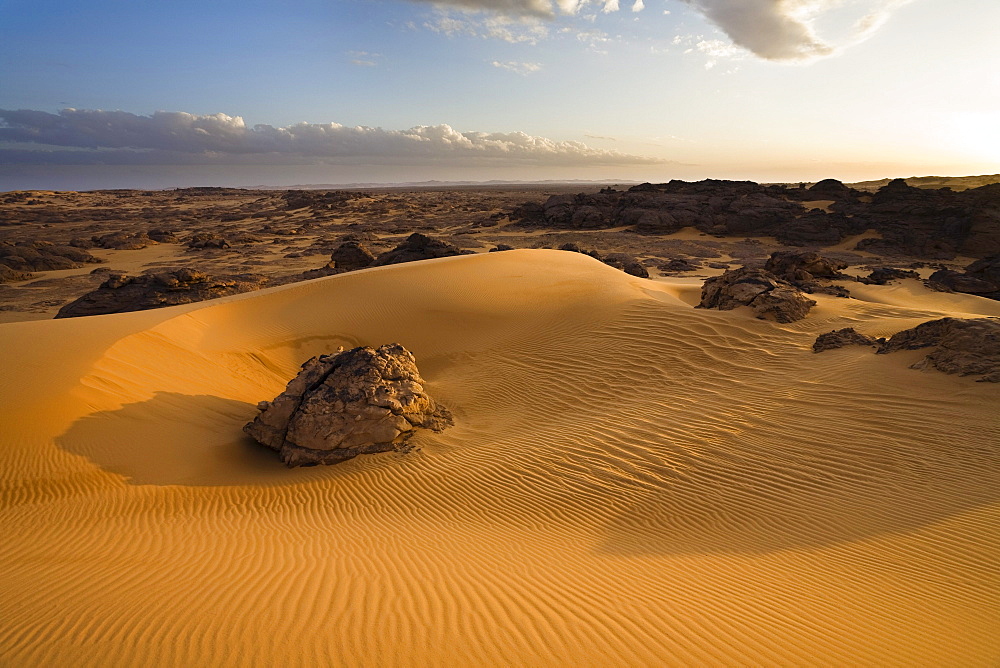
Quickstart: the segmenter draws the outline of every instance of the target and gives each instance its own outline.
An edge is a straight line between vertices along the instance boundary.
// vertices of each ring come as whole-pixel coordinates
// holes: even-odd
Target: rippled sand
[[[913,280],[894,286],[851,286],[858,300],[821,296],[808,319],[787,326],[756,320],[747,313],[694,310],[700,282],[636,280],[580,254],[538,250],[466,256],[374,269],[193,305],[137,313],[0,325],[0,664],[13,666],[474,665],[997,665],[1000,651],[1000,386],[909,368],[920,352],[880,356],[860,348],[812,354],[816,334],[845,326],[882,336],[941,315],[1000,315],[1000,302],[928,292]],[[457,425],[441,434],[419,434],[414,452],[366,456],[332,467],[290,470],[239,431],[260,400],[273,398],[306,358],[338,347],[399,342],[415,353],[430,394],[454,411]]]

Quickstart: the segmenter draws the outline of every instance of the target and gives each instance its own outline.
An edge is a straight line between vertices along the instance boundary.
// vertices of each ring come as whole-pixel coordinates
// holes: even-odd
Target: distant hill
[[[909,177],[905,179],[906,183],[912,187],[935,189],[947,187],[957,191],[988,185],[1000,182],[1000,174],[989,175],[957,177],[937,176]],[[892,179],[887,178],[878,180],[858,182],[849,184],[850,186],[859,190],[865,190],[874,191],[888,184]]]

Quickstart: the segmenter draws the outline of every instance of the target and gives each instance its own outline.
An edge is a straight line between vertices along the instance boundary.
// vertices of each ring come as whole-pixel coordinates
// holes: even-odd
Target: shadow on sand
[[[148,401],[125,405],[116,411],[103,411],[80,418],[62,435],[55,440],[58,445],[69,452],[86,457],[104,470],[125,476],[131,484],[207,486],[292,484],[332,475],[330,467],[288,469],[280,460],[277,453],[259,444],[242,432],[242,426],[256,415],[256,407],[250,404],[208,395],[189,395],[161,392]]]

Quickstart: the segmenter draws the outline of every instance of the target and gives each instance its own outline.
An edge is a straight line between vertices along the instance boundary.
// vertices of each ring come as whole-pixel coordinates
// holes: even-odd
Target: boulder
[[[886,354],[901,350],[911,350],[927,348],[935,348],[925,357],[910,367],[920,369],[930,366],[948,374],[979,376],[978,382],[1000,382],[1000,319],[994,318],[961,319],[950,317],[923,323],[913,328],[896,333],[879,347],[878,354]]]
[[[500,252],[504,251],[515,250],[515,247],[505,244],[498,244],[489,250],[489,252]]]
[[[852,328],[848,327],[819,335],[813,344],[813,352],[816,353],[828,350],[841,348],[852,345],[869,346],[878,346],[881,340],[876,339],[859,333]]]
[[[0,264],[0,283],[17,282],[26,280],[33,277],[31,273],[17,271],[9,267],[5,264]]]
[[[658,270],[664,273],[680,273],[698,270],[702,267],[697,261],[693,262],[686,258],[676,258],[657,266]]]
[[[859,277],[857,280],[862,283],[876,285],[886,285],[893,281],[909,278],[919,279],[920,277],[917,272],[910,270],[906,270],[890,267],[875,267],[867,277]]]
[[[282,460],[289,467],[333,464],[360,455],[400,449],[419,427],[439,431],[453,424],[452,414],[426,394],[413,355],[397,342],[374,348],[365,346],[312,358],[303,364],[301,370],[276,399],[259,403],[260,414],[243,428],[245,432],[262,444],[279,452]]]
[[[335,269],[343,271],[351,271],[369,267],[375,260],[375,256],[361,243],[357,241],[345,241],[338,246],[331,254],[331,260]]]
[[[439,239],[432,238],[420,233],[413,233],[402,243],[395,248],[378,256],[371,266],[379,266],[453,256],[464,254],[458,247]]]
[[[771,318],[780,323],[794,322],[805,317],[816,302],[807,298],[793,285],[762,269],[741,268],[728,271],[719,276],[707,279],[703,284],[701,301],[697,308],[712,308],[722,310],[731,310],[741,306],[749,306],[754,312],[757,318]]]
[[[123,231],[118,231],[100,235],[93,236],[91,240],[94,245],[103,249],[118,250],[136,250],[144,248],[155,242],[144,232],[131,233]]]
[[[946,269],[942,269],[935,272],[928,278],[927,285],[933,289],[971,294],[994,299],[1000,299],[1000,256],[991,256],[974,262],[967,266],[963,272]]]
[[[772,254],[765,264],[764,269],[789,282],[806,282],[818,279],[844,279],[849,278],[839,271],[847,267],[847,263],[830,260],[813,251],[779,251]]]
[[[610,253],[601,260],[607,265],[620,270],[630,275],[642,278],[650,278],[647,269],[633,256],[623,253]]]
[[[210,276],[190,268],[182,268],[131,277],[123,272],[112,272],[98,288],[63,306],[54,318],[63,318],[137,311],[195,302],[261,289],[268,283],[268,277],[251,274],[225,276]]]
[[[223,249],[231,247],[226,239],[216,233],[210,232],[197,232],[188,237],[185,242],[186,246],[191,249]]]
[[[20,241],[15,243],[0,241],[0,265],[4,265],[14,272],[21,273],[69,269],[82,267],[86,263],[99,263],[103,261],[85,250],[75,247],[58,245],[43,241]]]

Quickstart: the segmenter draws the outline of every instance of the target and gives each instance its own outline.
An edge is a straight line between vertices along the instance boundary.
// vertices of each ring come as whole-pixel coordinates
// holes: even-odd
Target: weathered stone
[[[259,403],[260,414],[244,427],[244,431],[259,442],[279,452],[282,459],[289,467],[336,463],[359,455],[400,449],[419,427],[439,431],[454,423],[450,412],[426,394],[413,355],[399,344],[387,344],[377,348],[363,347],[312,358],[303,364],[301,371],[274,401]]]
[[[464,254],[458,247],[438,239],[432,238],[420,233],[413,233],[402,243],[395,248],[378,256],[371,266],[379,266],[453,256]]]
[[[64,306],[56,314],[55,318],[63,318],[137,311],[195,302],[256,290],[265,286],[268,281],[267,277],[251,274],[244,274],[228,276],[210,276],[192,269],[182,268],[131,277],[122,272],[112,272],[101,286]]]
[[[930,366],[946,373],[979,376],[978,382],[1000,382],[1000,319],[994,318],[961,319],[957,318],[944,318],[923,323],[913,328],[896,333],[887,341],[881,345],[877,353],[884,354],[902,350],[912,350],[934,347],[926,357],[910,367],[920,369]]]
[[[848,327],[819,335],[813,345],[813,352],[817,353],[832,349],[836,349],[852,345],[869,346],[877,346],[881,341],[859,333],[852,328]]]
[[[698,307],[731,310],[741,306],[749,306],[760,319],[771,318],[780,323],[794,322],[805,317],[816,302],[807,298],[791,284],[762,269],[740,269],[728,271],[719,276],[707,279],[703,284],[701,301]]]
[[[334,250],[331,255],[331,260],[335,269],[343,271],[351,271],[369,267],[375,260],[375,256],[361,243],[357,241],[345,241]]]
[[[874,267],[868,277],[858,277],[858,281],[866,284],[881,285],[886,285],[893,281],[909,278],[920,279],[918,272],[889,267]]]

